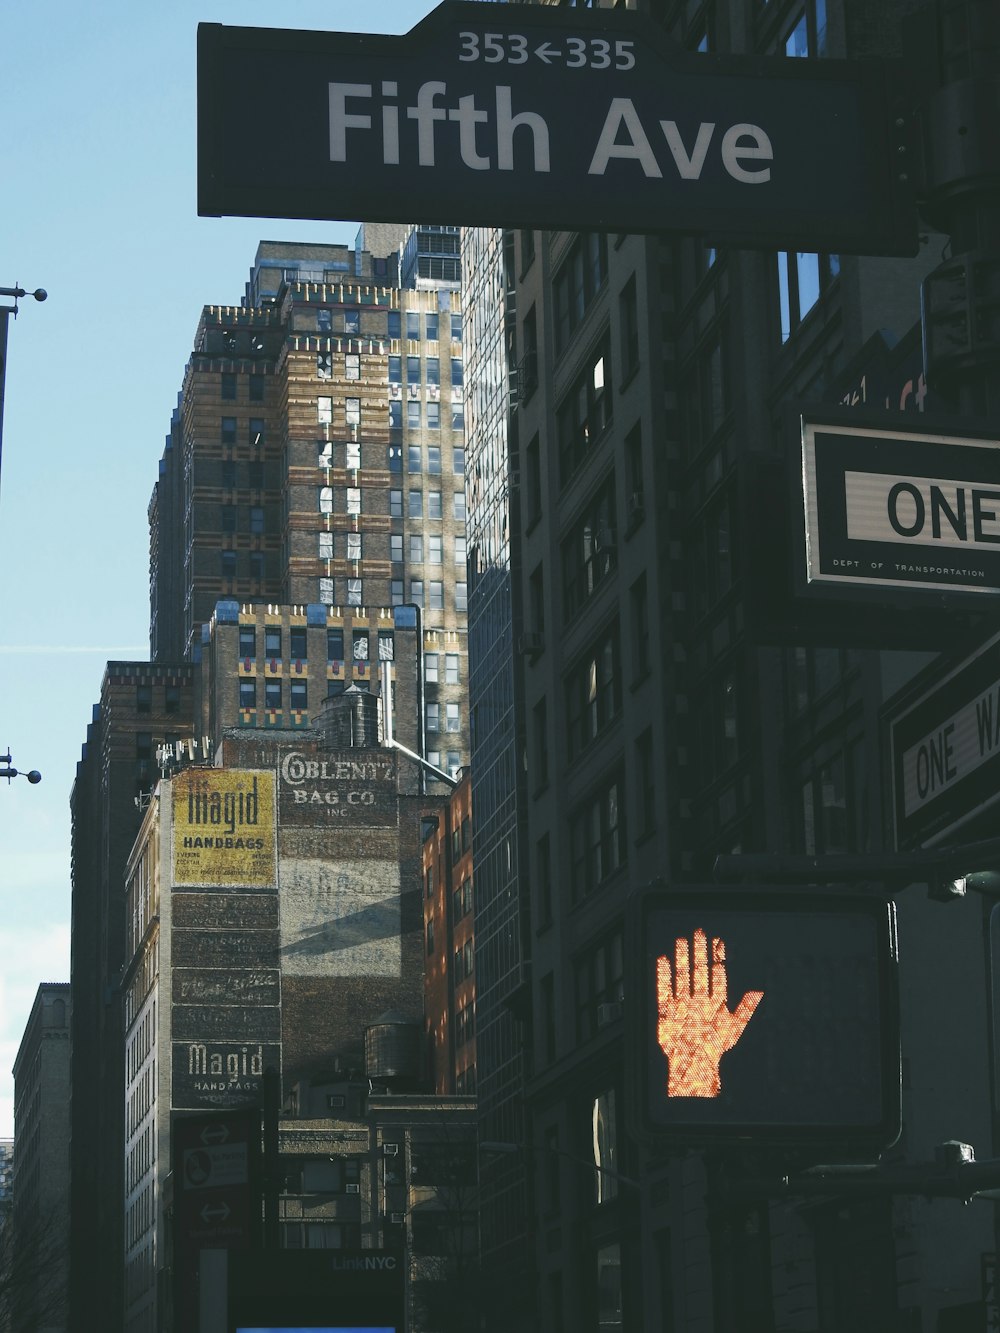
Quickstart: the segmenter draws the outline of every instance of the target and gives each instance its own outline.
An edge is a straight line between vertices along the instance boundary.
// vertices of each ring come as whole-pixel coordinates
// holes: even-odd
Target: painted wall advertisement
[[[173,884],[178,887],[187,886],[265,888],[275,885],[276,867],[275,774],[265,771],[208,768],[183,771],[172,780],[173,844]]]

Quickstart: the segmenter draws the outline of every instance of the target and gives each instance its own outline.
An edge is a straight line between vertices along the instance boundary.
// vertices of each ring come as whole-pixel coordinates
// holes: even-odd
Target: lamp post
[[[0,296],[12,297],[15,304],[0,306],[0,467],[2,467],[2,442],[4,407],[4,396],[9,316],[13,314],[16,319],[18,311],[18,300],[30,295],[37,301],[41,302],[47,299],[47,292],[41,287],[30,293],[19,286],[9,288],[0,286]]]
[[[36,770],[25,772],[12,766],[12,757],[10,751],[0,757],[0,779],[6,778],[8,785],[15,776],[25,776],[30,784],[38,784],[41,780],[41,773]]]

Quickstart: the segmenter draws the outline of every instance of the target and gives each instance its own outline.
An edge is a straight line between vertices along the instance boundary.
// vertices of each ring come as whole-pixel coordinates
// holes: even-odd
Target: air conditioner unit
[[[386,1157],[394,1157],[398,1155],[399,1149],[399,1145],[394,1143],[383,1143],[383,1155]]]
[[[389,1219],[392,1224],[399,1225],[405,1225],[405,1212],[392,1212]]]
[[[523,655],[535,657],[544,650],[544,636],[538,631],[529,631],[521,634],[518,641],[518,650]]]
[[[360,1192],[360,1185],[357,1183],[348,1183],[345,1188],[345,1193],[352,1195],[358,1195]]]
[[[622,1018],[623,1009],[621,1001],[604,1003],[597,1006],[597,1028],[601,1029],[606,1027]]]

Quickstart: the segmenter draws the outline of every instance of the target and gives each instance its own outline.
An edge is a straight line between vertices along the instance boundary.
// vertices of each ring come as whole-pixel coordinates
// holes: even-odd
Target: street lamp
[[[30,293],[18,285],[11,288],[0,287],[0,296],[12,297],[15,304],[0,306],[0,467],[2,467],[2,441],[4,406],[4,393],[9,315],[13,314],[16,319],[18,311],[18,300],[30,295],[37,301],[41,302],[47,299],[47,293],[43,288],[39,288]]]
[[[0,779],[6,778],[8,785],[13,778],[19,776],[25,776],[30,784],[36,784],[40,782],[42,777],[41,773],[36,770],[25,772],[12,767],[12,757],[9,750],[5,755],[0,755]]]

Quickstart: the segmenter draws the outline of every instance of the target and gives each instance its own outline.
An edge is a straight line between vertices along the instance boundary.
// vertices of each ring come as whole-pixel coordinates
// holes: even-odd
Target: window
[[[346,487],[346,512],[350,515],[360,515],[362,511],[362,492],[360,487]]]
[[[622,932],[619,928],[592,945],[576,960],[574,968],[575,979],[576,1031],[578,1041],[586,1041],[598,1032],[598,1008],[603,1005],[619,1003],[624,999],[624,953]]]
[[[249,511],[250,527],[250,533],[259,535],[264,533],[265,529],[265,512],[262,506],[252,506]]]
[[[348,560],[356,561],[360,561],[363,557],[362,553],[363,549],[362,544],[363,534],[360,532],[348,532],[346,535],[346,543],[347,547],[346,554]]]
[[[570,880],[574,902],[601,886],[627,860],[622,779],[616,774],[571,813],[569,822],[571,857]]]
[[[359,381],[361,377],[360,360],[360,355],[356,353],[347,353],[345,356],[345,379],[348,381]]]
[[[440,732],[440,704],[436,701],[428,701],[425,706],[425,727],[428,732]]]
[[[464,384],[464,363],[462,358],[454,356],[451,360],[451,383],[453,387],[462,387]]]
[[[320,513],[329,514],[333,513],[333,488],[325,486],[318,489],[318,508]]]
[[[455,610],[463,613],[467,611],[467,584],[464,582],[456,582],[454,588]]]
[[[305,626],[293,626],[289,630],[290,643],[289,648],[290,658],[294,661],[301,661],[307,658],[307,635]]]
[[[458,654],[445,654],[445,680],[447,684],[458,684],[460,679],[460,660]]]
[[[294,679],[290,681],[290,707],[292,711],[301,712],[307,710],[307,682],[303,680],[296,680]]]
[[[333,364],[333,357],[331,352],[319,352],[316,357],[316,368],[317,378],[324,380],[328,380],[332,378]]]
[[[327,634],[327,662],[344,662],[344,632],[342,627],[328,627]]]
[[[235,373],[222,372],[221,377],[221,398],[225,401],[235,401],[237,396],[237,377]]]
[[[282,654],[282,632],[280,626],[265,626],[265,657],[269,659],[279,659]]]
[[[443,564],[443,537],[440,535],[429,535],[428,540],[428,562],[432,564]]]
[[[839,274],[839,255],[779,252],[777,256],[781,342],[787,341]]]
[[[380,630],[378,633],[378,656],[380,661],[394,661],[394,632],[390,630]]]
[[[538,790],[547,785],[549,778],[549,758],[547,716],[547,700],[543,696],[534,706],[532,716],[532,749],[534,789]]]
[[[398,472],[402,472],[402,448],[398,445],[389,445],[387,448],[387,463],[389,471]]]
[[[410,340],[420,340],[421,335],[420,330],[420,317],[419,312],[406,312],[406,337]]]
[[[399,340],[401,336],[401,313],[397,310],[390,310],[387,314],[387,338]]]
[[[426,405],[426,424],[428,429],[433,430],[440,430],[440,403],[436,401],[428,401]],[[440,471],[440,465],[437,470]]]
[[[237,420],[235,417],[225,416],[221,418],[220,431],[220,436],[222,444],[235,444],[237,436]]]
[[[436,356],[429,356],[425,358],[424,369],[424,378],[427,385],[436,387],[440,386],[440,359]]]
[[[256,680],[252,678],[248,679],[240,679],[239,684],[239,705],[242,710],[251,710],[256,708]]]
[[[420,473],[422,470],[422,453],[420,444],[409,444],[407,451],[407,464],[408,470],[412,473]]]
[[[347,605],[354,607],[361,607],[363,603],[362,582],[361,578],[347,577]]]
[[[224,533],[231,534],[236,532],[237,528],[237,506],[230,504],[222,505],[220,517],[221,519],[221,528]]]
[[[614,480],[611,476],[590,501],[586,509],[576,519],[561,546],[564,615],[568,620],[587,601],[617,566],[617,548],[615,527],[615,495]]]
[[[281,680],[270,679],[265,681],[265,694],[264,705],[266,710],[271,711],[280,711],[282,706],[281,691]]]
[[[397,354],[393,354],[388,356],[388,382],[391,384],[399,384],[402,382],[401,377],[401,357]]]
[[[607,272],[607,244],[605,235],[596,233],[584,233],[579,236],[553,282],[553,295],[556,353],[561,353],[567,345],[572,334],[603,285]]]
[[[251,551],[249,554],[249,563],[250,575],[252,579],[260,581],[265,577],[265,557],[263,552],[259,551]]]
[[[427,517],[430,519],[442,519],[442,493],[439,491],[428,491]]]
[[[412,398],[408,398],[407,403],[407,412],[406,417],[407,427],[411,430],[420,429],[422,420],[422,405],[419,399]]]
[[[352,631],[352,656],[354,661],[368,661],[370,656],[369,651],[369,635],[367,630],[358,630],[356,629]]]
[[[391,489],[389,493],[389,511],[391,517],[403,517],[403,490]]]
[[[454,562],[456,567],[464,569],[467,558],[467,539],[463,536],[456,536],[454,539]]]
[[[610,1088],[595,1097],[591,1107],[590,1139],[592,1146],[594,1166],[594,1203],[599,1205],[615,1198],[618,1193],[618,1177],[619,1169],[615,1090]]]
[[[633,662],[633,682],[638,681],[648,673],[650,666],[650,634],[647,592],[647,578],[644,572],[631,586],[629,592]]]
[[[408,355],[406,359],[407,380],[407,384],[414,386],[419,385],[421,381],[421,364],[419,355]]]
[[[411,534],[409,538],[409,559],[411,563],[421,563],[423,560],[423,539],[421,535],[417,534]]]
[[[432,475],[437,475],[441,473],[441,451],[440,446],[434,445],[429,445],[427,451],[427,472]],[[428,404],[428,409],[432,406],[437,406],[434,404]]]
[[[334,559],[334,534],[331,532],[320,532],[318,535],[318,555],[320,559],[328,561]]]
[[[707,613],[731,588],[733,580],[731,524],[729,499],[725,498],[707,511],[692,536],[690,547],[689,573],[694,610],[700,615]]]
[[[344,330],[345,334],[360,334],[361,330],[360,311],[357,309],[346,309],[344,312]]]
[[[433,955],[435,946],[434,943],[434,924],[433,917],[426,922],[426,951],[428,955]]]
[[[360,398],[348,397],[345,400],[345,411],[346,421],[348,426],[356,426],[360,425],[361,417],[361,402]]]
[[[437,341],[439,336],[439,318],[437,312],[430,312],[425,315],[425,338],[429,341]]]
[[[402,534],[390,534],[389,540],[390,546],[390,560],[395,563],[401,562],[404,558],[403,553],[403,538]]]
[[[324,469],[330,469],[333,465],[333,446],[332,442],[321,440],[316,440],[317,454],[317,467]]]
[[[621,709],[621,690],[618,625],[616,621],[586,655],[572,669],[565,682],[565,695],[568,753],[571,760],[590,744],[618,715]]]
[[[319,580],[319,599],[322,604],[328,605],[332,605],[334,601],[334,582],[332,578],[328,577],[321,577]]]
[[[264,483],[264,464],[260,461],[250,461],[247,466],[248,484],[250,489],[255,490],[262,490]]]
[[[636,836],[640,838],[651,832],[656,827],[656,809],[655,786],[653,766],[653,742],[651,729],[646,729],[635,742],[635,761],[634,768],[637,791],[637,798],[634,803],[637,820]]]
[[[408,513],[410,518],[421,518],[423,515],[423,495],[422,490],[417,488],[409,490],[408,505]]]
[[[443,588],[443,582],[439,580],[432,580],[429,584],[429,609],[434,610],[443,610],[444,605]]]
[[[393,606],[400,606],[404,604],[404,585],[403,580],[399,579],[390,581],[390,604]]]
[[[810,0],[787,34],[784,43],[784,54],[789,58],[820,57],[827,55],[826,0]]]
[[[456,733],[460,731],[460,725],[459,704],[456,702],[446,702],[446,731]]]
[[[332,424],[333,418],[333,399],[329,396],[319,396],[317,399],[317,417],[318,423],[328,425]]]
[[[456,397],[453,397],[452,404],[452,418],[451,427],[453,431],[463,431],[465,426],[464,413],[464,403]]]
[[[425,683],[431,683],[435,684],[439,683],[439,654],[435,652],[424,652],[424,675]]]
[[[317,310],[316,314],[317,328],[319,332],[332,332],[332,311],[327,308],[322,308]]]
[[[624,380],[628,379],[638,367],[639,357],[639,335],[636,278],[634,273],[629,279],[619,298],[620,343],[621,347],[621,373]]]
[[[258,373],[252,373],[249,378],[249,402],[260,403],[264,401],[265,375]]]
[[[611,371],[608,341],[606,337],[592,356],[591,362],[556,409],[556,425],[560,481],[565,486],[612,420],[612,397],[610,387]]]
[[[136,688],[136,709],[137,713],[146,714],[152,712],[152,685],[147,683],[139,683]]]
[[[461,341],[462,337],[462,316],[459,314],[451,314],[451,337],[453,341]]]
[[[402,402],[398,400],[390,400],[388,404],[389,422],[390,429],[402,428]]]
[[[256,634],[254,626],[239,626],[239,655],[240,661],[256,657]]]
[[[234,460],[223,460],[221,467],[221,483],[224,488],[231,489],[236,487],[236,465]]]
[[[237,557],[235,551],[222,551],[220,554],[221,574],[224,579],[235,579],[237,572]]]
[[[457,521],[464,522],[467,516],[466,499],[464,490],[453,493],[453,518]]]
[[[530,229],[520,229],[520,246],[521,268],[522,273],[531,265],[535,256],[535,232]]]
[[[410,579],[410,600],[414,605],[423,608],[423,581],[419,579]]]
[[[464,474],[465,470],[465,448],[455,447],[452,452],[452,462],[453,472],[458,475]]]

